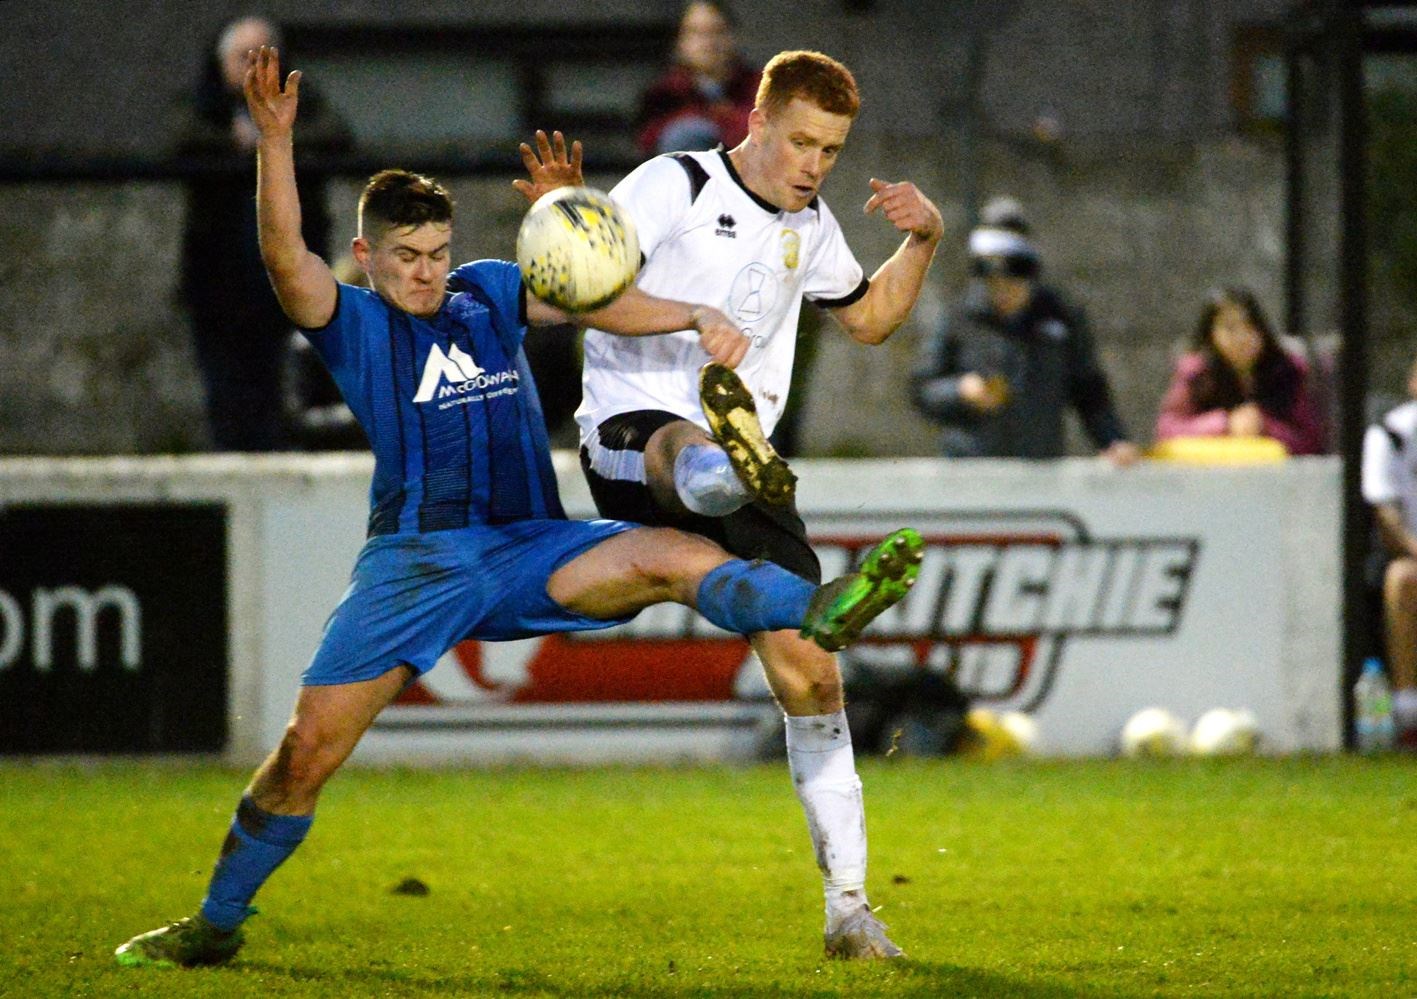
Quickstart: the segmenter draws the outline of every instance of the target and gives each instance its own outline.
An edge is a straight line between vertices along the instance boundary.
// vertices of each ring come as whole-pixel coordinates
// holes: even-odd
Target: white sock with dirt
[[[854,768],[854,755],[844,710],[827,715],[786,717],[786,739],[789,764],[796,792],[805,812],[818,866],[822,872],[828,921],[867,905],[864,887],[867,863],[867,850],[862,785]]]
[[[735,472],[725,451],[715,444],[692,444],[680,450],[674,462],[674,479],[676,492],[681,502],[691,511],[702,516],[721,517],[731,513],[750,502],[752,497]]]

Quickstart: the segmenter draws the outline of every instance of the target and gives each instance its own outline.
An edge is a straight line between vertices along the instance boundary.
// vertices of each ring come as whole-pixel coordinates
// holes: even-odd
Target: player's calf
[[[753,498],[775,505],[789,505],[795,494],[796,476],[768,440],[759,421],[752,394],[733,370],[714,361],[704,366],[700,373],[700,397],[702,406],[714,438],[727,454],[734,471]]]

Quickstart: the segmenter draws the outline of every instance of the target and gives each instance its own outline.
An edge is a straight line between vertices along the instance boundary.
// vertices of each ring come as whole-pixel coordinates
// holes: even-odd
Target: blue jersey
[[[453,270],[443,305],[435,316],[422,319],[390,305],[371,290],[340,284],[336,312],[326,327],[304,332],[323,359],[371,443],[375,457],[369,535],[433,531],[532,519],[565,518],[558,494],[540,402],[521,346],[526,332],[523,291],[516,264],[484,259]]]

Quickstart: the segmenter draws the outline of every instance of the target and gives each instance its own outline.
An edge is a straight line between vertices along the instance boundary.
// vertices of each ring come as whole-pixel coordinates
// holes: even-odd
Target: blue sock
[[[249,904],[259,888],[304,839],[313,821],[313,816],[277,815],[263,811],[248,796],[242,798],[225,841],[200,910],[202,917],[220,929],[229,931],[238,927],[252,911]]]
[[[701,582],[697,595],[697,608],[709,621],[731,632],[747,635],[757,632],[799,628],[802,624],[811,598],[816,589],[813,584],[772,563],[761,560],[733,560],[710,571]]]

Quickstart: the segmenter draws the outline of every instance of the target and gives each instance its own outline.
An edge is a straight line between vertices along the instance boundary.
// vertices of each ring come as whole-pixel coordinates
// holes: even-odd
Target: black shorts
[[[688,513],[675,515],[658,507],[644,481],[643,451],[650,437],[661,427],[684,418],[668,412],[648,410],[617,414],[598,425],[595,460],[587,446],[580,447],[581,464],[598,511],[604,517],[647,525],[673,527],[706,537],[740,558],[770,561],[817,585],[821,582],[821,566],[807,539],[805,526],[794,505],[776,506],[755,502],[719,519]]]

